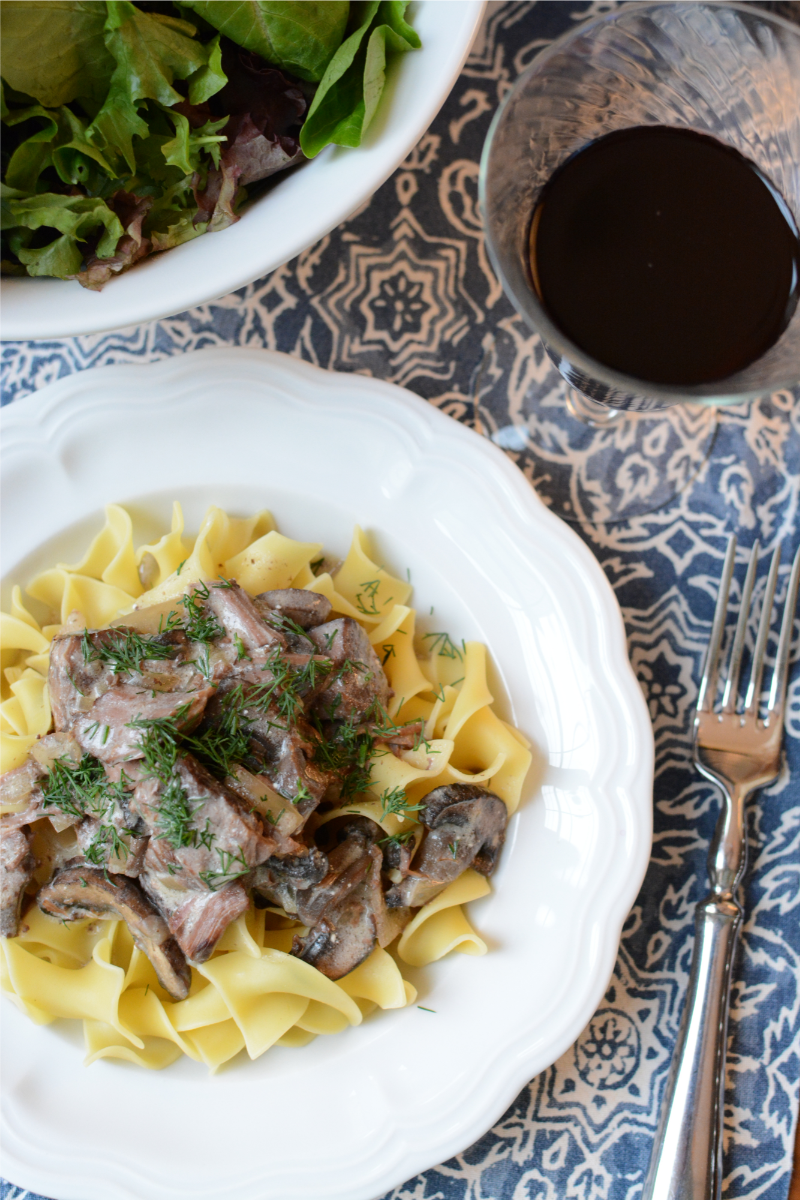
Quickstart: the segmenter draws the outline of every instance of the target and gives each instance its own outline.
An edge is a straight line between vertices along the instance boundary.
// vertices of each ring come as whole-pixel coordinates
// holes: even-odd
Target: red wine
[[[598,362],[643,381],[688,386],[722,380],[758,359],[778,338],[792,317],[800,292],[800,237],[784,200],[754,162],[711,137],[683,129],[643,125],[609,134],[582,148],[556,170],[544,188],[531,221],[530,258],[533,286],[552,320],[569,339]]]

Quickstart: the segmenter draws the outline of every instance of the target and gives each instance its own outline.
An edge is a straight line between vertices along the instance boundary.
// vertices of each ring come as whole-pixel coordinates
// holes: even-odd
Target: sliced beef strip
[[[6,822],[0,822],[0,936],[13,937],[17,935],[24,893],[38,864],[31,851],[32,834],[26,827],[9,827]]]
[[[57,872],[49,884],[40,890],[38,897],[39,907],[46,913],[69,920],[91,917],[111,918],[120,917],[126,922],[135,943],[150,960],[162,985],[175,1000],[184,999],[188,994],[191,977],[184,955],[164,920],[148,901],[136,883],[123,876],[106,876],[103,871],[83,865],[67,866]]]
[[[326,622],[331,612],[331,603],[324,595],[303,589],[287,588],[261,593],[254,598],[254,603],[259,612],[266,618],[275,613],[290,620],[304,630],[309,630]]]
[[[449,784],[436,789],[427,796],[419,817],[427,829],[409,874],[389,891],[386,898],[389,907],[418,907],[425,904],[470,866],[486,876],[494,870],[505,835],[508,813],[504,802],[486,789],[470,784]]]
[[[169,868],[175,865],[168,844],[161,839],[152,839],[148,846],[139,883],[150,900],[163,917],[181,949],[188,959],[200,963],[207,960],[230,923],[248,909],[249,901],[244,885],[237,879],[214,891],[204,887],[203,882],[183,871],[171,875]]]
[[[296,805],[297,811],[304,817],[314,810],[325,794],[332,776],[313,765],[317,738],[313,729],[302,716],[294,720],[286,719],[273,701],[264,711],[263,702],[259,702],[259,684],[251,682],[259,674],[235,675],[223,682],[207,707],[203,724],[197,733],[200,737],[206,728],[224,722],[226,706],[231,703],[233,690],[241,687],[241,716],[247,724],[250,736],[250,755],[244,764],[253,774],[265,776],[277,792]],[[253,705],[248,707],[248,697]]]
[[[85,661],[83,638],[73,634],[54,639],[50,660],[49,687],[56,730],[70,732],[83,750],[108,763],[141,756],[142,730],[130,726],[136,720],[179,719],[180,725],[189,726],[199,718],[213,689],[191,662],[181,657],[191,652],[190,645],[178,630],[163,636],[163,640],[170,638],[178,656],[175,660],[144,660],[141,672],[116,673],[108,666],[96,660]],[[92,645],[101,642],[109,635],[118,635],[119,629],[97,631],[86,635]]]
[[[174,879],[201,890],[214,891],[226,884],[229,877],[241,875],[267,859],[275,852],[276,842],[265,830],[261,818],[248,810],[233,790],[218,781],[190,754],[178,754],[166,801],[164,783],[136,763],[126,768],[136,786],[129,806],[133,813],[141,817],[151,840],[147,858],[157,849],[165,870],[172,870]],[[180,788],[179,804],[185,804],[191,812],[188,844],[173,846],[164,835],[169,831],[169,811],[175,805],[175,789]]]
[[[141,721],[174,720],[179,728],[190,729],[201,716],[214,689],[209,685],[194,691],[175,691],[163,693],[144,691],[141,685],[123,684],[111,689],[98,699],[87,714],[76,721],[72,730],[83,749],[106,764],[142,757],[141,743],[146,731],[136,724]]]
[[[387,678],[366,634],[353,618],[343,617],[318,626],[309,631],[309,636],[321,652],[332,659],[334,670],[325,688],[315,700],[312,712],[322,719],[350,719],[362,721],[374,716],[379,705],[385,707],[392,693]]]
[[[245,650],[249,652],[263,647],[284,649],[284,642],[280,632],[270,627],[263,619],[253,601],[239,585],[233,582],[223,585],[209,581],[206,585],[209,594],[205,602],[206,610],[213,614],[225,631],[225,637],[233,643],[238,638]]]

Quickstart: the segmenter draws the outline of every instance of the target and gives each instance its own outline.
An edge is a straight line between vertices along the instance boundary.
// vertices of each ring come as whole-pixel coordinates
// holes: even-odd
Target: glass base
[[[718,410],[698,404],[686,404],[655,412],[636,413],[607,408],[574,391],[564,380],[560,386],[544,392],[534,387],[528,392],[513,424],[493,431],[492,440],[504,449],[524,454],[526,471],[541,498],[560,518],[580,524],[599,525],[625,521],[663,508],[693,481],[709,456],[718,428]]]

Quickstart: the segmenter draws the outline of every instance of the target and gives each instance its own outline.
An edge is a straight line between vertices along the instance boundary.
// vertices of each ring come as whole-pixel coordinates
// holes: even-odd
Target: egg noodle
[[[22,764],[34,742],[52,728],[47,679],[50,643],[74,609],[90,629],[107,626],[116,616],[182,596],[191,584],[220,575],[235,579],[251,595],[292,586],[326,595],[336,615],[354,617],[368,634],[395,694],[388,711],[396,722],[425,721],[425,747],[374,757],[369,786],[347,808],[380,824],[388,838],[417,828],[412,817],[384,811],[379,797],[398,787],[414,806],[434,788],[457,782],[484,785],[515,811],[531,758],[525,737],[494,714],[486,676],[486,647],[476,642],[455,645],[445,633],[425,635],[415,653],[415,610],[407,605],[412,586],[373,562],[366,537],[357,526],[348,555],[334,576],[322,567],[322,546],[281,536],[266,510],[244,520],[211,506],[195,539],[185,534],[181,506],[174,503],[171,530],[153,544],[134,547],[131,515],[121,506],[107,505],[105,526],[76,565],[60,564],[37,575],[25,589],[54,623],[40,625],[24,603],[19,586],[13,589],[10,613],[2,613],[3,700],[0,706],[0,767],[4,773]],[[253,907],[230,924],[207,963],[192,966],[189,997],[176,1003],[159,983],[150,961],[135,945],[124,920],[83,920],[66,923],[30,906],[17,937],[0,940],[0,983],[19,1009],[40,1025],[61,1018],[83,1019],[88,1064],[100,1058],[120,1058],[157,1070],[185,1054],[215,1070],[245,1049],[253,1060],[274,1045],[297,1047],[360,1022],[375,1009],[399,1008],[416,1001],[416,989],[402,977],[398,962],[421,967],[453,951],[481,956],[488,949],[465,916],[463,905],[490,892],[488,881],[470,868],[416,913],[390,951],[377,946],[362,964],[336,982],[289,952],[300,923],[278,909]],[[343,814],[335,809],[315,816],[316,826]]]

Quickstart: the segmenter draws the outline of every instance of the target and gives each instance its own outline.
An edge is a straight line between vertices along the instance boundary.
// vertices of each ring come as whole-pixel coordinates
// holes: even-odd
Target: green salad
[[[146,256],[232,224],[245,199],[273,175],[319,153],[327,144],[358,146],[377,109],[384,86],[387,58],[421,46],[418,36],[405,19],[406,4],[400,0],[329,0],[186,0],[182,3],[111,0],[6,0],[0,4],[2,43],[2,272],[73,279],[95,290]]]

